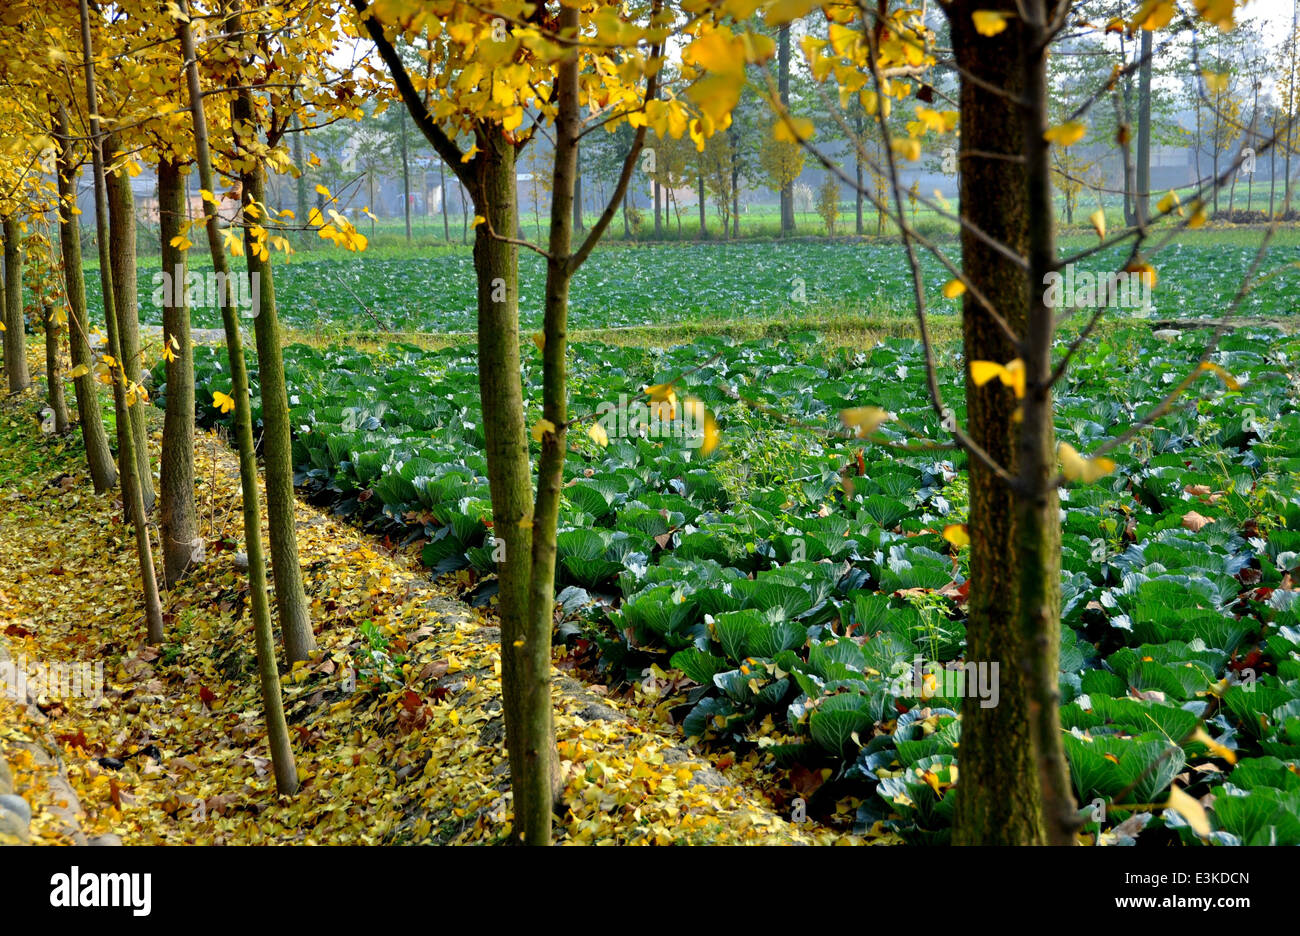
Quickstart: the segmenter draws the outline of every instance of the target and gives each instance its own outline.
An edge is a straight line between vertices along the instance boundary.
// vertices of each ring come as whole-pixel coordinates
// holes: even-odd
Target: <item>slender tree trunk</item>
[[[1135,208],[1136,223],[1144,226],[1149,216],[1151,133],[1152,31],[1141,30],[1140,50],[1137,154]]]
[[[92,363],[81,249],[81,238],[76,210],[76,167],[73,155],[68,113],[64,104],[59,101],[57,112],[57,182],[60,196],[59,227],[60,250],[68,309],[70,361],[74,369],[86,368],[73,381],[80,427],[95,493],[104,493],[116,484],[117,472],[102,418],[98,397],[98,384],[91,370]]]
[[[862,150],[860,146],[855,146],[855,233],[860,236],[864,234],[864,191],[863,187],[864,175],[864,168],[862,158]],[[863,135],[863,118],[860,110],[858,110],[855,123],[858,138],[859,142]]]
[[[980,462],[971,458],[968,526],[971,542],[966,660],[999,665],[999,705],[984,709],[973,696],[962,702],[961,774],[953,832],[957,844],[1039,844],[1045,840],[1030,716],[1032,685],[1023,665],[1028,652],[1020,625],[1020,514],[1013,490]],[[960,161],[960,205],[971,224],[1023,256],[1030,254],[1029,202],[1022,123],[1016,102],[1027,93],[1019,49],[1030,40],[1011,0],[963,0],[946,9],[957,63],[971,78],[962,78],[960,96],[961,149],[1006,155],[1001,159],[966,156]],[[964,273],[982,294],[996,298],[998,310],[1020,336],[1027,332],[1030,301],[1027,272],[963,227],[961,237]],[[977,388],[967,374],[967,430],[974,441],[1013,476],[1017,474],[1016,399],[997,382]],[[1012,361],[1020,353],[968,291],[963,300],[964,360]],[[1007,28],[994,37],[981,37],[973,26],[972,12],[987,8],[1010,12]]]
[[[790,27],[788,23],[778,29],[778,93],[782,105],[788,109],[790,97],[790,76],[791,44]],[[792,235],[795,230],[795,219],[793,193],[794,179],[785,182],[780,189],[780,235],[784,237]]]
[[[706,210],[706,196],[704,174],[702,168],[697,179],[698,201],[700,228],[700,234],[702,238],[708,238],[708,232]]]
[[[109,252],[112,268],[114,303],[123,368],[127,381],[139,384],[142,376],[137,283],[135,206],[129,177],[123,169],[106,176],[109,219]],[[134,434],[134,450],[138,464],[137,476],[140,480],[141,494],[146,510],[152,510],[155,498],[148,442],[147,414],[143,407],[131,407],[131,428]],[[116,139],[111,135],[104,142],[106,163],[116,159]],[[120,459],[124,450],[120,437],[125,428],[118,426]]]
[[[519,835],[528,843],[549,843],[550,818],[549,753],[549,639],[542,640],[528,628],[533,521],[532,485],[528,436],[524,420],[518,332],[518,248],[491,235],[488,223],[475,228],[474,257],[478,288],[478,364],[495,547],[505,551],[498,565],[502,658],[502,687],[508,750]],[[514,237],[516,211],[515,150],[498,129],[490,126],[479,129],[475,207],[500,237]]]
[[[449,220],[449,202],[445,176],[445,164],[440,160],[439,165],[440,195],[440,207],[444,224],[444,239],[446,243],[450,244]]]
[[[165,589],[176,585],[193,562],[201,561],[202,551],[194,500],[195,394],[190,320],[186,286],[186,253],[171,244],[171,240],[179,235],[185,219],[185,179],[178,164],[164,157],[158,163],[158,186],[162,272],[171,288],[163,304],[163,341],[167,349],[166,376],[166,404],[160,461],[160,521]]]
[[[256,299],[254,327],[257,350],[263,428],[262,439],[271,561],[276,600],[286,656],[290,662],[305,661],[316,648],[298,553],[293,475],[291,428],[283,363],[281,330],[277,311],[272,266],[269,256],[259,257],[251,231],[245,227],[245,253],[250,286]],[[265,205],[265,172],[260,162],[240,174],[245,218],[249,204]],[[232,104],[232,120],[236,126],[253,126],[252,91],[243,87]],[[248,150],[247,141],[237,141],[237,149]]]
[[[246,550],[249,563],[250,607],[254,628],[264,713],[268,731],[268,741],[278,793],[288,795],[298,791],[299,781],[283,709],[279,677],[274,648],[261,536],[257,465],[253,439],[247,370],[227,262],[214,204],[206,204],[206,232],[215,270],[226,275],[227,290],[221,303],[235,404],[235,434],[239,452]],[[177,24],[185,66],[195,141],[195,152],[202,187],[209,192],[215,191],[204,108],[194,43],[187,19]],[[188,0],[177,0],[184,13]]]
[[[1022,46],[1025,111],[1024,145],[1029,245],[1029,303],[1024,355],[1026,387],[1019,443],[1019,495],[1017,499],[1017,541],[1019,552],[1019,622],[1022,644],[1021,668],[1027,672],[1029,726],[1037,771],[1045,837],[1049,845],[1072,846],[1079,823],[1061,734],[1059,679],[1061,530],[1056,478],[1057,462],[1051,377],[1056,311],[1045,302],[1046,276],[1058,270],[1049,145],[1044,138],[1049,128],[1047,58],[1049,9],[1066,0],[1023,0],[1029,13],[1028,44]],[[1139,183],[1135,204],[1139,224],[1146,220],[1142,202],[1148,189]],[[1149,111],[1149,90],[1142,100]]]
[[[406,240],[408,244],[412,241],[410,174],[407,141],[406,112],[404,108],[400,113],[400,156],[402,164],[403,180],[405,226]]]
[[[110,257],[108,199],[101,133],[94,76],[94,60],[87,0],[80,0],[82,51],[85,64],[86,105],[92,152],[97,234],[105,318],[109,352],[116,362],[110,369],[113,380],[115,407],[118,425],[128,427],[117,434],[122,448],[120,460],[124,509],[127,505],[134,527],[142,581],[148,639],[151,644],[161,643],[165,635],[140,479],[138,475],[134,433],[130,431],[132,406],[128,405],[119,326],[116,311],[112,261]],[[133,406],[144,406],[138,399]]]
[[[304,154],[303,133],[299,119],[295,113],[292,119],[293,157],[298,173],[295,183],[295,197],[296,223],[305,225],[308,215],[308,187]],[[304,231],[304,240],[306,236]]]
[[[579,232],[583,231],[585,227],[583,220],[583,197],[582,176],[580,172],[576,172],[574,180],[573,217],[573,230]]]
[[[26,357],[25,322],[22,285],[24,260],[21,238],[21,225],[15,217],[7,216],[3,219],[4,255],[4,362],[8,388],[11,393],[21,391],[30,385],[30,376]]]
[[[70,418],[64,392],[59,345],[60,326],[57,320],[53,300],[46,295],[42,300],[42,308],[45,337],[45,345],[47,392],[47,403],[54,415],[54,432],[60,435],[67,433],[70,427]]]

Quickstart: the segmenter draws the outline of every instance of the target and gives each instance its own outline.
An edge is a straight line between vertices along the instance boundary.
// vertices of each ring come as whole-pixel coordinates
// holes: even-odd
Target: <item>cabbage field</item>
[[[571,414],[594,414],[636,397],[643,387],[672,381],[715,413],[723,443],[712,453],[666,425],[612,423],[607,447],[571,432],[558,543],[558,640],[617,683],[657,682],[673,693],[681,733],[702,743],[768,754],[775,769],[829,769],[828,795],[859,796],[856,827],[883,826],[915,842],[946,842],[960,757],[960,685],[916,677],[919,659],[946,664],[963,657],[967,547],[944,532],[964,522],[968,490],[963,452],[904,449],[907,440],[940,431],[926,397],[920,344],[900,337],[859,348],[836,347],[809,330],[785,338],[738,342],[719,337],[662,349],[582,342],[571,349]],[[1115,473],[1063,492],[1062,717],[1074,790],[1081,804],[1123,796],[1109,816],[1125,841],[1198,840],[1175,810],[1154,811],[1177,776],[1194,797],[1213,791],[1214,842],[1300,845],[1300,648],[1300,616],[1289,582],[1300,561],[1300,340],[1266,328],[1243,328],[1225,338],[1211,359],[1230,380],[1206,372],[1174,410],[1115,453]],[[296,344],[285,349],[299,490],[392,542],[418,543],[431,575],[454,574],[468,598],[482,605],[493,597],[494,549],[473,345],[432,351],[397,343],[373,351]],[[1116,328],[1083,348],[1057,396],[1058,437],[1084,452],[1149,409],[1196,364],[1208,335],[1204,329],[1160,334],[1139,323]],[[717,313],[733,284],[700,289],[669,275],[614,300],[609,325],[666,290],[688,292]],[[200,420],[212,425],[226,419],[206,402],[230,387],[223,349],[195,349]],[[893,416],[880,430],[899,446],[864,443],[844,428],[841,410],[878,405]],[[765,248],[767,286],[799,268],[816,277],[820,253],[841,250],[832,244],[794,263],[795,247]],[[951,343],[939,346],[939,377],[947,399],[962,400],[966,366]],[[540,355],[529,344],[523,367],[529,425],[540,416]],[[1196,277],[1218,275],[1204,263],[1168,291],[1180,305],[1197,297]],[[614,249],[587,276],[611,275],[637,253]],[[1286,292],[1260,292],[1257,309],[1278,312]],[[429,260],[404,281],[412,293],[425,268],[448,261]],[[293,271],[280,279],[287,297],[295,296]],[[424,298],[455,304],[454,289]]]

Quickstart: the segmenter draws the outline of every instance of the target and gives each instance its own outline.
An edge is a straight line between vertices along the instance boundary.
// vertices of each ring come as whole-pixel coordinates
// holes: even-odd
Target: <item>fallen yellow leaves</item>
[[[511,832],[511,800],[500,710],[500,638],[494,617],[453,600],[454,580],[432,581],[415,553],[389,550],[359,531],[305,504],[297,507],[298,540],[320,653],[285,672],[284,703],[304,787],[292,798],[275,797],[260,709],[245,577],[234,564],[241,533],[237,460],[214,436],[197,441],[197,496],[209,561],[166,594],[167,644],[142,646],[131,536],[112,497],[95,495],[74,450],[61,458],[72,485],[49,485],[50,477],[33,477],[0,506],[0,608],[12,629],[12,652],[33,659],[104,660],[103,697],[56,699],[45,727],[26,723],[13,703],[0,697],[0,750],[11,731],[40,736],[57,749],[82,807],[84,834],[118,833],[127,844],[389,843],[497,843]],[[848,835],[853,809],[837,828],[791,821],[763,752],[715,762],[686,748],[668,713],[681,697],[600,701],[583,684],[555,675],[556,734],[568,810],[555,829],[558,843],[825,843],[864,840]],[[52,768],[9,757],[34,808],[33,841],[69,843],[69,831],[53,812]],[[35,405],[31,392],[4,406]],[[883,831],[864,839],[893,842]],[[31,445],[53,445],[33,432]]]

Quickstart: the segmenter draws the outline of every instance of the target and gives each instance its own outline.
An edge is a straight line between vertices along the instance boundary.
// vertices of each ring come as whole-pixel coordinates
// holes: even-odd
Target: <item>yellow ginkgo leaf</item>
[[[1195,799],[1174,785],[1170,789],[1170,797],[1166,807],[1178,813],[1199,836],[1208,837],[1212,832],[1208,817],[1202,805]]]
[[[1088,458],[1082,457],[1070,443],[1061,442],[1058,447],[1058,456],[1061,466],[1062,473],[1067,480],[1091,483],[1113,472],[1116,467],[1115,461],[1104,457]]]
[[[945,298],[952,299],[959,297],[966,292],[966,285],[959,279],[953,279],[945,283],[942,292]]]
[[[471,227],[476,227],[483,223],[487,220],[484,216],[476,214],[473,219]]]
[[[787,143],[797,143],[811,138],[814,133],[814,125],[812,120],[804,117],[791,117],[787,120],[783,119],[777,120],[773,127],[773,136],[776,141]]]
[[[1079,121],[1068,121],[1050,128],[1043,135],[1045,140],[1063,147],[1068,147],[1080,141],[1086,133],[1086,125]]]
[[[701,454],[707,456],[717,449],[720,442],[720,431],[712,414],[705,410],[703,440],[700,448]]]
[[[914,162],[920,159],[922,154],[922,146],[919,140],[908,137],[895,137],[891,142],[891,146],[894,152],[898,157],[907,161]]]
[[[328,188],[321,184],[317,184],[315,187],[315,192],[323,197],[328,199],[331,198],[331,194]]]
[[[890,414],[883,408],[876,406],[867,406],[842,410],[839,415],[841,422],[846,428],[853,429],[856,437],[861,438],[876,432],[880,425],[891,418]]]
[[[1139,275],[1143,283],[1147,289],[1154,289],[1156,285],[1158,278],[1156,271],[1150,264],[1143,261],[1131,263],[1124,268],[1124,272]]]
[[[542,418],[533,427],[531,433],[533,439],[537,442],[542,442],[545,435],[549,433],[554,434],[556,430],[555,424],[549,420]]]
[[[1219,95],[1226,94],[1229,89],[1230,79],[1230,73],[1226,72],[1220,73],[1216,73],[1206,70],[1202,72],[1202,77],[1210,94],[1215,95]]]
[[[995,36],[1005,30],[1007,23],[1011,16],[1010,12],[990,10],[977,10],[972,13],[972,19],[977,32],[983,36],[990,37]]]
[[[220,391],[213,391],[213,406],[218,408],[224,414],[231,412],[235,409],[236,403],[233,397]]]
[[[74,380],[83,376],[89,373],[90,369],[85,363],[78,365],[68,372],[67,379]]]
[[[1104,238],[1106,233],[1106,219],[1104,210],[1099,208],[1089,215],[1089,220],[1100,238]]]
[[[1207,372],[1212,373],[1219,378],[1227,389],[1232,390],[1240,390],[1239,382],[1224,368],[1217,364],[1207,361],[1200,363],[1197,369],[1198,372]]]
[[[545,335],[542,331],[537,333],[533,333],[531,337],[534,344],[538,349],[540,351],[545,351]]]
[[[1169,24],[1175,12],[1175,6],[1173,0],[1146,0],[1134,16],[1131,22],[1133,26],[1144,30],[1151,31],[1163,28]]]
[[[597,444],[603,447],[608,446],[609,442],[608,434],[603,425],[598,422],[593,422],[587,431],[588,436]]]
[[[1170,190],[1157,204],[1157,208],[1160,213],[1164,214],[1168,214],[1176,211],[1178,215],[1182,216],[1183,212],[1179,198],[1176,192]]]
[[[942,534],[943,538],[950,543],[960,548],[970,544],[970,538],[967,526],[964,524],[950,524],[945,527]]]
[[[1214,739],[1205,731],[1204,727],[1198,727],[1191,738],[1205,745],[1213,755],[1233,764],[1237,762],[1236,753]]]
[[[676,402],[676,394],[672,383],[663,384],[644,387],[642,392],[649,396],[652,402]]]
[[[1193,212],[1187,223],[1188,229],[1196,229],[1201,227],[1206,223],[1208,216],[1205,204],[1199,201],[1194,203]]]

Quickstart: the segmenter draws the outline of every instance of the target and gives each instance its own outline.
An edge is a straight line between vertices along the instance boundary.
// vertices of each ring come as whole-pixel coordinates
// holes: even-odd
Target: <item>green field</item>
[[[909,675],[916,657],[945,664],[962,656],[967,553],[940,534],[966,518],[966,465],[961,453],[891,449],[850,438],[836,415],[850,406],[881,406],[895,416],[884,432],[898,443],[943,435],[925,393],[919,342],[903,336],[846,347],[799,323],[819,315],[891,317],[905,333],[908,287],[899,248],[846,243],[754,243],[600,250],[575,284],[573,324],[599,332],[657,323],[787,319],[779,339],[637,343],[585,340],[572,346],[570,412],[581,416],[634,400],[644,386],[673,380],[717,415],[723,445],[708,457],[672,424],[630,427],[614,421],[608,448],[572,432],[559,539],[560,636],[570,648],[586,649],[615,683],[675,669],[698,684],[679,710],[683,734],[742,749],[766,746],[782,766],[830,767],[836,791],[859,798],[858,827],[881,822],[915,843],[946,841],[959,753],[958,699],[927,690],[928,716],[898,715],[916,702]],[[1172,413],[1118,452],[1116,474],[1064,493],[1062,692],[1075,794],[1085,803],[1135,786],[1136,803],[1156,802],[1186,765],[1209,756],[1191,730],[1205,716],[1237,763],[1189,781],[1192,795],[1217,792],[1213,813],[1218,843],[1300,843],[1300,784],[1285,765],[1300,756],[1300,617],[1279,588],[1300,555],[1300,394],[1290,372],[1300,341],[1276,329],[1246,327],[1226,338],[1212,359],[1236,378],[1238,390],[1207,374]],[[435,350],[404,343],[328,344],[331,331],[374,331],[340,278],[394,329],[425,332],[472,330],[472,269],[466,252],[304,259],[278,271],[282,314],[317,340],[285,348],[298,483],[304,495],[395,541],[418,542],[432,574],[459,573],[473,601],[491,599],[495,568],[475,354],[466,341]],[[1196,363],[1208,331],[1155,338],[1148,325],[1118,323],[1085,347],[1056,398],[1059,437],[1086,452],[1150,407]],[[1255,253],[1225,237],[1175,245],[1158,258],[1157,314],[1182,318],[1221,316]],[[1245,320],[1294,315],[1299,276],[1285,269],[1247,298]],[[196,362],[200,419],[215,424],[212,393],[230,388],[222,349],[198,348]],[[965,366],[955,342],[939,344],[940,386],[961,419]],[[540,416],[540,356],[526,341],[523,371],[529,425]],[[538,326],[538,265],[525,254],[523,329]],[[1196,840],[1174,812],[1151,819],[1151,841]],[[1294,239],[1272,249],[1264,270],[1300,260]],[[938,313],[953,320],[954,303],[937,298],[943,272],[929,264]],[[805,279],[806,304],[787,296],[795,276]],[[1248,666],[1256,683],[1225,687]],[[835,634],[875,634],[863,644]]]

